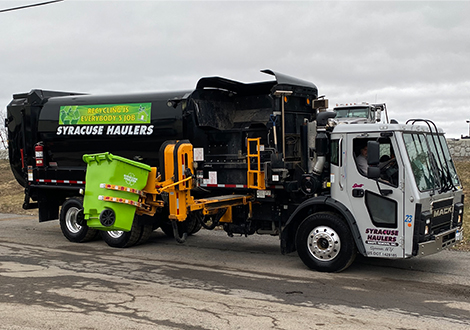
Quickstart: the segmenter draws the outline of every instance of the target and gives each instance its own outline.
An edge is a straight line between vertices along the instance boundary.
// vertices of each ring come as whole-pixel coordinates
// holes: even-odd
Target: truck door
[[[349,153],[345,163],[346,181],[344,189],[347,195],[360,232],[367,255],[373,257],[400,258],[404,257],[404,244],[403,211],[404,193],[403,189],[405,172],[402,163],[394,135],[384,137],[378,134],[370,134],[366,137],[360,136],[352,136],[347,140]],[[367,143],[371,140],[380,142],[380,165],[381,173],[379,179],[371,179],[367,177]]]

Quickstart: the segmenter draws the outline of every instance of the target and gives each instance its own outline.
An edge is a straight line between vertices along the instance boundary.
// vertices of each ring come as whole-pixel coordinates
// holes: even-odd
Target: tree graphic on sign
[[[80,118],[80,112],[77,110],[77,106],[71,106],[69,107],[61,110],[60,116],[60,120],[63,124],[68,125],[76,125],[78,122]]]

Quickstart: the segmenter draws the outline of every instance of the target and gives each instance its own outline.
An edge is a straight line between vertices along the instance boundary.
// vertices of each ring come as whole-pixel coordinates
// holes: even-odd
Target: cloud
[[[0,67],[2,73],[0,99],[3,108],[13,94],[37,88],[102,93],[116,93],[194,88],[200,77],[217,75],[246,82],[269,80],[268,76],[259,73],[260,69],[268,68],[311,81],[333,102],[370,101],[389,102],[389,110],[402,121],[408,116],[428,115],[455,138],[468,131],[465,121],[470,103],[469,89],[470,73],[470,45],[467,41],[470,30],[470,20],[465,16],[470,10],[468,2],[241,2],[88,1],[68,1],[55,4],[1,14]],[[2,2],[0,7],[5,8],[9,2]]]

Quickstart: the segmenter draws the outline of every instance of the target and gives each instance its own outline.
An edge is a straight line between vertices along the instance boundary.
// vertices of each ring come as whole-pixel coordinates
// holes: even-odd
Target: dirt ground
[[[0,160],[0,213],[8,213],[30,215],[37,215],[37,210],[24,210],[22,206],[24,199],[24,191],[23,187],[19,185],[14,177],[10,168],[8,160]]]
[[[24,199],[24,190],[16,181],[11,171],[9,164],[7,160],[0,160],[0,213],[8,213],[30,215],[37,215],[37,210],[24,210],[22,206]],[[466,195],[464,217],[464,241],[454,248],[458,250],[470,251],[470,194],[470,160],[464,161],[456,161],[456,166]]]

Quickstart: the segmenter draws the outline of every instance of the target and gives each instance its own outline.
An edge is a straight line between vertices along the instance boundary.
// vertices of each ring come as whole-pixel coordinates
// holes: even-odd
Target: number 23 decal
[[[405,215],[405,219],[404,222],[408,224],[406,225],[409,227],[413,226],[412,225],[413,216],[411,215]]]

